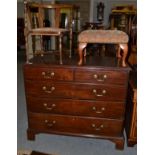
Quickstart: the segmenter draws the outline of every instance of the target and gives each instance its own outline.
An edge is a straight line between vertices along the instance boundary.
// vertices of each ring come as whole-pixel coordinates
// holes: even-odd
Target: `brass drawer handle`
[[[44,72],[43,70],[42,75],[45,77],[43,78],[50,79],[48,78],[53,78],[55,74],[54,72]]]
[[[102,130],[104,127],[104,125],[102,124],[98,127],[97,128],[95,124],[91,124],[92,127],[97,131]]]
[[[107,79],[107,75],[106,74],[102,75],[93,74],[95,75],[93,75],[94,79],[95,79],[100,82],[106,81],[104,80]]]
[[[98,110],[97,109],[94,105],[92,108],[93,111],[95,111],[95,113],[99,114],[104,112],[105,110],[105,108],[103,106],[100,111]]]
[[[106,90],[102,90],[102,94],[98,94],[96,89],[93,89],[93,93],[98,97],[100,97],[106,94]]]
[[[43,103],[43,105],[45,108],[45,109],[50,111],[54,109],[56,106],[56,104],[52,104],[51,108],[50,106],[49,108],[47,103]]]
[[[52,127],[55,123],[56,125],[56,121],[55,120],[51,121],[45,120],[45,124],[49,127]]]
[[[44,91],[47,93],[52,93],[55,89],[56,88],[52,86],[50,90],[49,89],[48,91],[46,86],[43,86],[42,89]]]

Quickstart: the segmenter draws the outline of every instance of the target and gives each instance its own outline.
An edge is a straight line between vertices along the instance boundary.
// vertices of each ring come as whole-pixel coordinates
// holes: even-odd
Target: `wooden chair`
[[[55,36],[59,38],[59,46],[60,60],[60,64],[63,64],[62,57],[62,39],[65,34],[69,33],[69,44],[70,42],[69,49],[69,57],[71,57],[72,39],[72,18],[73,10],[74,6],[72,5],[58,4],[31,2],[28,0],[24,0],[25,12],[25,28],[24,32],[25,36],[26,48],[27,61],[29,64],[29,59],[35,55],[39,54],[42,55],[49,53],[47,51],[46,53],[43,47],[43,36]],[[68,27],[64,28],[60,28],[60,24],[61,10],[63,9],[67,9],[69,10]],[[39,51],[36,50],[32,51],[32,40],[33,36],[39,36],[40,38],[40,42],[41,50]],[[50,10],[51,12],[50,16],[52,23],[50,27],[44,27],[44,20],[46,19],[45,14],[48,11]]]

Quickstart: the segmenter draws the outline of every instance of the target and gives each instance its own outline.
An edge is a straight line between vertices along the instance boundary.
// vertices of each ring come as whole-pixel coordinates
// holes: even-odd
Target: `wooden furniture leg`
[[[43,36],[41,34],[40,39],[41,51],[41,56],[45,55],[43,53],[44,49],[43,40]]]
[[[128,50],[128,45],[126,44],[119,44],[121,49],[123,50],[122,62],[122,66],[125,67],[126,67],[126,65],[125,61],[127,56]]]
[[[123,150],[124,148],[124,140],[125,142],[124,136],[120,138],[112,139],[111,141],[115,143],[115,148],[119,150]]]
[[[119,140],[115,142],[117,143],[115,145],[116,149],[121,150],[125,149],[124,148],[124,140]]]
[[[35,140],[35,132],[31,131],[33,130],[28,129],[27,132],[27,139],[30,140]]]
[[[60,64],[64,64],[62,62],[62,35],[60,35],[59,38],[59,46],[60,58]]]
[[[72,30],[70,30],[69,45],[69,58],[73,57],[72,56],[72,41],[73,39],[72,34]]]
[[[128,140],[127,144],[129,148],[130,147],[134,147],[134,145],[138,144],[134,141],[137,141],[134,139],[132,140]]]
[[[118,45],[118,49],[116,53],[116,57],[119,58],[121,58],[121,54],[120,53],[121,49],[120,45]]]
[[[79,47],[78,48],[80,60],[79,59],[78,65],[82,65],[83,61],[83,49],[86,48],[87,44],[88,43],[79,43]]]

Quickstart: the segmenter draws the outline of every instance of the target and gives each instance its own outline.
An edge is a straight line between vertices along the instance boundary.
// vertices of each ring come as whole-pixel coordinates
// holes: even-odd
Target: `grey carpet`
[[[52,153],[58,155],[136,155],[137,153],[137,144],[133,147],[127,147],[126,142],[125,143],[125,147],[123,151],[116,150],[115,147],[114,143],[111,142],[107,140],[88,138],[75,137],[65,136],[56,135],[42,134],[38,134],[35,141],[28,141],[26,136],[27,124],[26,104],[24,90],[23,75],[22,68],[25,60],[22,54],[22,52],[18,52],[17,76],[17,96],[18,94],[17,101],[17,149],[22,150],[36,150],[42,152],[48,153]]]

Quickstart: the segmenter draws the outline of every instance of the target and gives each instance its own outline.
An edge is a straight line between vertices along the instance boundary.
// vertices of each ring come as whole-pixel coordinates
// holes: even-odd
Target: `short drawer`
[[[46,131],[49,132],[59,132],[78,133],[87,134],[87,135],[91,134],[109,136],[119,136],[122,134],[123,126],[123,120],[106,119],[92,118],[87,117],[69,116],[56,115],[48,114],[43,114],[29,113],[29,128],[46,132]]]
[[[98,101],[84,100],[80,100],[62,99],[49,99],[41,98],[27,97],[27,99],[28,111],[32,112],[45,113],[58,114],[65,115],[84,116],[108,118],[119,119],[124,118],[125,104],[122,102],[108,102]]]
[[[24,70],[24,75],[26,79],[42,80],[58,80],[63,81],[61,80],[68,81],[72,81],[73,79],[73,71],[72,69],[62,68],[46,67],[48,68],[44,67],[25,67]]]
[[[76,69],[75,75],[75,79],[76,81],[87,82],[99,83],[112,84],[118,84],[123,85],[127,83],[128,74],[127,72],[119,71],[113,71],[107,70],[109,71],[104,71],[100,69],[101,70],[97,69],[93,70],[89,69],[85,70],[79,70],[81,69],[77,70]]]
[[[29,94],[39,97],[54,97],[65,98],[84,99],[102,100],[109,101],[124,101],[126,97],[126,87],[122,86],[114,85],[106,85],[88,84],[62,83],[45,82],[41,81],[43,82],[26,81],[25,83],[26,93]]]

